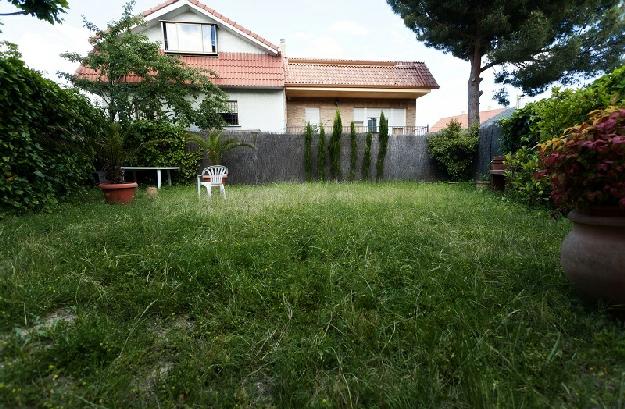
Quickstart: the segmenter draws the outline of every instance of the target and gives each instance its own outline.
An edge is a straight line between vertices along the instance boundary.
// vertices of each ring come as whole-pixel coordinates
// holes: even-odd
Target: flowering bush
[[[576,208],[583,209],[599,206],[618,206],[625,208],[625,108],[610,107],[606,109],[592,112],[587,122],[567,129],[562,137],[556,138],[539,145],[541,162],[543,170],[538,173],[538,177],[549,177],[552,185],[552,199],[557,206],[564,210]]]

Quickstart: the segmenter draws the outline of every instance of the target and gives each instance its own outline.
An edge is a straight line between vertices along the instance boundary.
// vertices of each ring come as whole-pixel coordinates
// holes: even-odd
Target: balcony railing
[[[411,126],[395,127],[389,126],[389,135],[408,135],[425,136],[429,131],[429,126]],[[379,133],[379,126],[370,126],[362,125],[360,126],[355,126],[356,133],[361,134],[369,132],[374,134]],[[302,126],[297,127],[286,127],[286,133],[291,134],[297,134],[304,133],[306,127]],[[343,134],[349,134],[351,131],[351,126],[343,126]],[[332,128],[330,125],[325,127],[326,134],[332,134]]]

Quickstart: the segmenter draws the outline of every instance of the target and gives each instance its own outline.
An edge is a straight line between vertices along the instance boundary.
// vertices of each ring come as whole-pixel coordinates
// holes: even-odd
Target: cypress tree
[[[304,164],[306,181],[312,181],[312,142],[313,128],[309,121],[305,127],[304,140]]]
[[[319,138],[318,148],[317,153],[317,175],[319,180],[324,181],[326,180],[325,168],[326,156],[326,151],[325,144],[326,146],[325,135],[325,131],[322,125],[320,125]]]
[[[331,177],[337,181],[341,176],[341,171],[340,156],[341,150],[340,141],[342,134],[342,122],[339,110],[337,109],[334,120],[333,125],[333,131],[331,140],[329,144],[330,163],[331,169]]]
[[[372,134],[369,130],[366,135],[365,147],[364,152],[363,159],[361,167],[361,175],[363,180],[368,181],[370,177],[371,156],[372,138]]]
[[[350,165],[349,180],[354,181],[356,176],[357,156],[357,144],[355,126],[354,122],[352,120],[350,127]]]
[[[387,151],[388,139],[389,138],[388,131],[388,121],[383,112],[380,117],[379,140],[379,146],[378,155],[376,163],[376,180],[381,180],[384,175],[384,162]]]

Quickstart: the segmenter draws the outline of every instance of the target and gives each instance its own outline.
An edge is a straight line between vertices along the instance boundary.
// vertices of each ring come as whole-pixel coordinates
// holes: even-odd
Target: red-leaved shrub
[[[549,177],[552,185],[552,198],[556,206],[563,210],[578,209],[583,210],[595,207],[618,206],[625,208],[625,108],[610,107],[606,109],[592,112],[587,122],[567,129],[562,137],[556,138],[539,145],[542,169],[536,177]]]

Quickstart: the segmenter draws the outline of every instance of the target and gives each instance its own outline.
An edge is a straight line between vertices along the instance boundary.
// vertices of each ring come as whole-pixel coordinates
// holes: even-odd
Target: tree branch
[[[0,13],[0,16],[9,16],[21,15],[25,15],[29,14],[25,11],[15,11],[17,12],[5,13]]]

